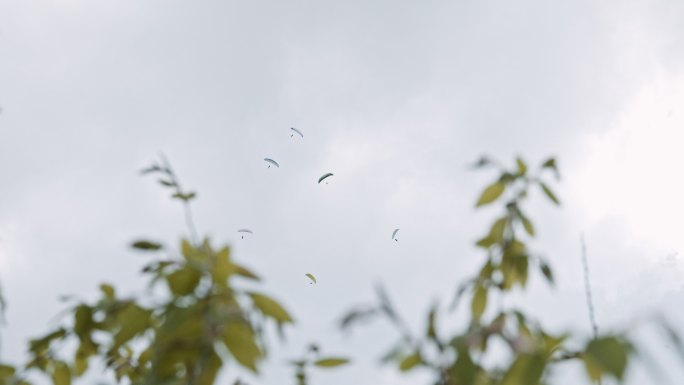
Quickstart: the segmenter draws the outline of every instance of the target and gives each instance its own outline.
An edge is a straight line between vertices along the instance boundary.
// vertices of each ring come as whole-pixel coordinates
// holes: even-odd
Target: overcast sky
[[[343,336],[333,324],[351,305],[373,300],[373,283],[383,281],[413,328],[421,331],[428,305],[437,297],[448,303],[458,282],[475,272],[484,255],[472,246],[497,213],[496,209],[473,210],[479,191],[496,175],[470,171],[465,166],[487,152],[510,164],[517,153],[535,165],[551,155],[557,156],[563,177],[556,189],[564,205],[557,210],[536,192],[528,208],[540,234],[533,247],[550,258],[559,284],[550,292],[536,275],[523,301],[529,310],[550,327],[590,336],[580,258],[580,232],[586,236],[599,329],[625,326],[640,315],[661,311],[677,322],[684,322],[684,242],[681,234],[684,206],[681,167],[684,157],[684,3],[678,0],[610,1],[322,1],[34,0],[0,0],[0,283],[10,307],[2,334],[2,359],[23,361],[27,339],[44,333],[64,305],[57,300],[62,293],[89,298],[101,281],[112,282],[129,294],[144,287],[138,271],[147,260],[126,246],[142,237],[173,242],[186,233],[181,209],[153,180],[137,174],[163,150],[186,186],[199,192],[194,208],[198,230],[234,247],[235,258],[264,275],[266,290],[285,302],[299,322],[255,383],[279,385],[293,381],[283,359],[296,357],[311,340],[322,343],[324,351],[354,357],[352,367],[313,375],[314,384],[413,384],[425,377],[420,373],[400,377],[393,368],[380,368],[375,360],[394,342],[395,334],[381,322]],[[582,375],[577,365],[567,364],[554,371],[557,385],[574,385]],[[684,366],[665,355],[661,361],[673,385],[683,383]],[[630,384],[665,384],[637,366],[630,373]],[[661,341],[647,335],[651,349],[669,352]],[[237,228],[252,228],[254,235],[241,240]],[[318,176],[333,171],[329,184],[316,184]],[[305,138],[290,138],[289,126],[301,129]],[[282,167],[268,169],[264,157],[276,159]],[[318,285],[308,285],[307,271],[317,276]],[[401,228],[395,243],[390,238],[393,228]]]

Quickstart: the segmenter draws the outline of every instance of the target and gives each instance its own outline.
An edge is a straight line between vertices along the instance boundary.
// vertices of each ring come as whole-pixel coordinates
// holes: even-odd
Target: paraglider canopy
[[[264,158],[264,162],[265,160],[269,165],[269,169],[271,165],[273,165],[277,167],[279,167],[279,164],[275,161],[272,159],[268,158]]]
[[[253,234],[253,232],[251,230],[247,229],[239,229],[238,232],[241,233],[246,233]],[[244,235],[243,236],[242,234],[241,239],[244,239]]]
[[[318,179],[318,182],[319,184],[324,180],[334,175],[331,173],[327,173],[325,174]]]
[[[310,273],[306,273],[305,276],[306,276],[313,282],[310,282],[310,284],[317,283],[317,281],[315,277],[311,274]]]
[[[302,138],[304,137],[303,133],[299,130],[293,127],[289,128],[295,133],[297,134]],[[295,134],[291,134],[291,138],[293,135]]]
[[[399,241],[395,238],[397,233],[398,233],[399,229],[398,228],[394,230],[392,234],[392,239],[396,241]]]

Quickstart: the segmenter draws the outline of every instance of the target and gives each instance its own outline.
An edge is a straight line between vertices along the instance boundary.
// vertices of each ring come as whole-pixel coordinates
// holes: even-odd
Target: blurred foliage
[[[492,297],[501,298],[514,290],[525,290],[531,274],[539,272],[548,285],[554,285],[554,276],[548,261],[528,247],[526,240],[536,235],[536,228],[524,209],[524,204],[533,189],[537,189],[554,205],[560,205],[560,200],[550,186],[549,173],[556,180],[561,179],[554,157],[545,161],[533,171],[522,158],[515,159],[515,166],[510,169],[490,158],[484,157],[474,164],[474,168],[495,168],[499,175],[483,189],[475,204],[478,208],[500,203],[503,210],[476,244],[486,256],[478,273],[458,286],[450,310],[456,309],[463,296],[470,295],[469,320],[464,330],[454,333],[445,333],[439,329],[440,307],[436,304],[431,307],[426,317],[426,329],[420,333],[414,333],[408,328],[382,287],[377,288],[377,303],[352,309],[341,318],[340,327],[345,330],[359,322],[383,317],[397,327],[401,339],[383,356],[383,362],[395,365],[399,371],[405,372],[421,368],[433,373],[434,385],[540,385],[549,383],[545,375],[551,366],[565,360],[582,360],[588,378],[594,382],[609,377],[622,381],[635,348],[624,333],[602,335],[578,343],[577,337],[568,333],[556,334],[548,331],[530,315],[519,309],[493,305]],[[508,351],[506,364],[491,364],[490,356],[501,355],[503,345]],[[672,328],[667,328],[673,339],[677,338]],[[573,350],[569,346],[584,346]],[[504,344],[495,344],[495,339]]]
[[[68,385],[88,371],[97,359],[120,382],[136,385],[215,385],[220,370],[232,364],[256,373],[267,355],[266,330],[271,324],[282,337],[284,328],[294,323],[294,317],[278,300],[262,292],[241,288],[244,281],[260,282],[259,275],[233,260],[229,246],[214,246],[209,239],[198,241],[189,203],[197,196],[183,187],[163,155],[161,161],[144,170],[144,174],[158,175],[161,186],[172,190],[171,197],[183,202],[190,239],[181,239],[176,250],[155,240],[141,239],[131,243],[131,248],[153,259],[141,270],[149,282],[149,298],[120,296],[111,284],[100,284],[98,299],[92,303],[80,302],[69,308],[67,318],[55,329],[29,342],[29,361],[22,366],[0,365],[0,384],[28,385],[28,373],[42,373],[56,385]],[[549,385],[546,375],[553,364],[568,360],[580,360],[591,382],[611,377],[621,382],[637,349],[624,333],[603,334],[584,340],[569,333],[551,333],[524,310],[493,305],[492,300],[526,288],[530,275],[536,272],[551,286],[555,283],[550,263],[532,250],[525,243],[538,232],[523,206],[531,189],[538,189],[553,205],[560,205],[560,200],[550,186],[548,175],[560,178],[555,159],[548,159],[533,171],[524,160],[518,157],[512,170],[491,159],[483,157],[474,166],[496,168],[499,174],[482,192],[476,202],[476,208],[501,203],[502,211],[475,245],[484,253],[483,264],[475,275],[458,286],[449,311],[457,310],[464,296],[469,296],[469,305],[466,309],[468,322],[464,330],[449,334],[440,328],[444,310],[435,302],[427,312],[425,329],[419,333],[412,332],[382,286],[376,286],[377,302],[350,310],[340,321],[342,329],[382,316],[396,327],[400,335],[399,341],[382,358],[403,373],[420,369],[431,371],[434,385]],[[308,385],[310,370],[334,368],[350,363],[348,358],[320,354],[319,345],[311,344],[301,358],[291,361],[296,385]],[[666,337],[684,357],[684,343],[667,321],[659,320]],[[503,349],[508,349],[507,362],[492,365],[487,358]],[[246,385],[238,378],[233,385]]]
[[[334,368],[348,364],[350,360],[346,358],[329,356],[321,356],[319,347],[315,344],[310,344],[305,354],[300,358],[296,360],[292,360],[290,363],[295,369],[296,385],[308,385],[308,370],[313,367],[322,368]]]

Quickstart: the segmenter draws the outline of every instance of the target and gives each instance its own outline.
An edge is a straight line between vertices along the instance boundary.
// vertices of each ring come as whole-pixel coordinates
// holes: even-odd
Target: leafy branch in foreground
[[[502,201],[503,211],[476,245],[485,253],[484,262],[477,274],[458,286],[451,308],[456,309],[463,295],[470,294],[469,321],[465,330],[449,333],[439,330],[440,307],[436,304],[430,307],[426,320],[427,328],[416,336],[407,327],[383,290],[378,291],[378,304],[357,308],[347,313],[339,324],[345,329],[362,320],[383,316],[396,326],[401,337],[399,341],[383,358],[383,362],[392,362],[403,372],[421,368],[432,371],[435,385],[532,385],[549,383],[545,376],[550,367],[559,362],[578,359],[582,361],[590,379],[596,381],[606,376],[622,381],[630,357],[636,350],[624,333],[598,335],[583,344],[584,349],[574,350],[569,347],[573,335],[551,333],[532,317],[520,309],[491,306],[491,298],[496,295],[503,296],[516,289],[525,290],[532,265],[550,285],[554,285],[554,276],[548,261],[528,248],[524,238],[536,236],[536,229],[523,207],[531,188],[538,188],[554,205],[560,205],[560,201],[544,177],[545,171],[552,171],[557,180],[559,175],[555,159],[548,159],[532,173],[524,160],[517,158],[513,169],[508,169],[492,159],[485,157],[476,163],[476,167],[494,166],[499,172],[499,176],[483,190],[476,202],[476,208]],[[493,357],[501,355],[507,349],[508,362],[496,364]],[[492,344],[496,340],[503,343]]]
[[[28,376],[31,372],[42,373],[51,379],[54,385],[68,385],[88,371],[97,359],[118,382],[122,381],[135,385],[213,385],[221,368],[231,364],[258,373],[260,364],[266,356],[267,348],[265,331],[271,323],[282,336],[284,327],[294,323],[294,319],[281,303],[263,292],[243,288],[239,280],[258,282],[260,277],[246,267],[234,261],[229,246],[214,247],[207,238],[198,243],[189,203],[197,194],[183,190],[168,161],[162,157],[161,162],[143,170],[144,174],[161,173],[159,183],[173,190],[172,198],[183,201],[192,240],[182,239],[177,250],[147,239],[132,242],[131,247],[148,255],[157,256],[141,270],[150,283],[147,295],[139,298],[118,295],[114,287],[104,282],[100,287],[99,299],[92,303],[80,302],[72,306],[60,326],[41,337],[31,340],[29,346],[29,362],[19,368],[9,365],[0,365],[0,384],[29,385]],[[313,362],[318,366],[336,366],[342,362],[325,360]]]

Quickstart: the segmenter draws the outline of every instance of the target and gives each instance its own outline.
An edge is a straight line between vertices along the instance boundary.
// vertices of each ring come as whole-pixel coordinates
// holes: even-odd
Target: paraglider
[[[238,232],[240,233],[246,233],[253,234],[253,232],[251,230],[247,229],[239,229]],[[241,237],[241,239],[244,239],[244,234]]]
[[[272,159],[268,158],[264,158],[264,162],[265,161],[269,164],[268,168],[270,168],[272,164],[273,165],[279,168],[279,164],[275,161]]]
[[[318,180],[319,185],[322,181],[331,176],[333,176],[333,174],[331,173],[327,173],[325,174],[318,179]],[[326,183],[327,185],[327,182]]]
[[[303,133],[299,130],[293,127],[289,128],[294,132],[292,135],[291,133],[291,137],[293,137],[295,132],[297,134],[302,138],[304,137]]]
[[[317,281],[315,277],[311,274],[310,273],[306,273],[305,276],[306,276],[313,282],[310,282],[310,284],[317,283]]]
[[[392,239],[396,241],[397,241],[399,240],[395,238],[397,233],[398,233],[399,229],[398,228],[394,230],[392,234]]]

